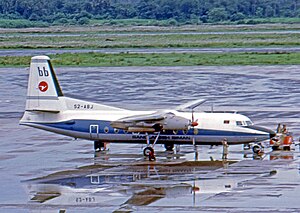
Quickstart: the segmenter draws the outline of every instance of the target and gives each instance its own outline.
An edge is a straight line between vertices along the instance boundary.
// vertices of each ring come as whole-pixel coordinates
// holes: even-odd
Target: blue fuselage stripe
[[[72,122],[68,121],[64,122],[52,123],[37,123],[38,125],[42,125],[54,128],[85,133],[90,133],[90,125],[98,125],[98,134],[129,134],[122,130],[116,131],[115,130],[115,129],[110,126],[110,121],[96,120],[72,120]],[[166,131],[161,133],[161,135],[193,135],[218,136],[222,136],[226,137],[233,136],[237,137],[240,136],[252,136],[254,135],[259,136],[260,134],[256,134],[244,132],[227,131],[219,130],[197,129],[197,132],[194,131],[194,129],[189,129],[191,130],[185,131],[181,130],[174,133],[173,131]],[[261,136],[264,135],[262,133]]]

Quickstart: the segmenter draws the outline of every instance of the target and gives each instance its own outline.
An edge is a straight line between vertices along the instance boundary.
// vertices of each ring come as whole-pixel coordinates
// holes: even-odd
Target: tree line
[[[41,21],[49,23],[74,24],[88,24],[91,19],[132,19],[134,18],[143,19],[170,20],[170,22],[184,22],[211,23],[231,21],[237,22],[245,19],[262,18],[271,18],[282,17],[293,18],[300,17],[299,0],[0,0],[0,18],[17,19],[26,19],[32,21]]]

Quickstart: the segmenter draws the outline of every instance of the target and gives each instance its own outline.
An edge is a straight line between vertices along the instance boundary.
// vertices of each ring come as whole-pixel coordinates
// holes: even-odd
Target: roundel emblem
[[[41,92],[46,92],[48,90],[48,86],[47,82],[43,81],[39,83],[38,87]]]

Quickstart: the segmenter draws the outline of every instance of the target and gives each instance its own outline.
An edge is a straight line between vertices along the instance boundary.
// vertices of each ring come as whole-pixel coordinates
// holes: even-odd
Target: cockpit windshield
[[[252,121],[248,120],[249,121],[246,121],[247,126],[249,126],[253,125]]]
[[[239,126],[249,126],[253,125],[252,121],[248,120],[246,121],[236,121],[236,125]]]
[[[236,121],[236,125],[238,126],[242,126],[243,125],[242,121]]]

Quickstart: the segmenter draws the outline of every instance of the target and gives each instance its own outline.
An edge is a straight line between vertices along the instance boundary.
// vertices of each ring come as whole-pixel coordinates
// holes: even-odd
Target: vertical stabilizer
[[[63,94],[51,64],[49,56],[36,56],[31,58],[30,71],[29,76],[27,96],[26,103],[26,111],[60,111],[59,97],[63,96]]]

